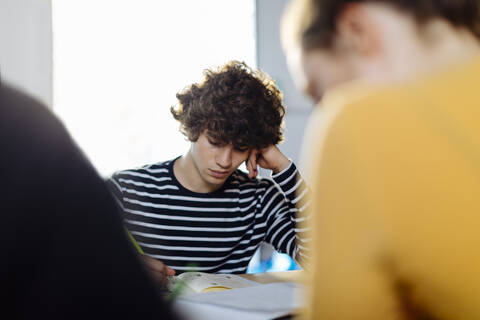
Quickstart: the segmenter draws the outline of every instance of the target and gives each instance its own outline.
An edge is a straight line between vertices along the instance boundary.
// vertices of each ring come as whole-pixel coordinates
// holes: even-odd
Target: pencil
[[[128,229],[125,228],[125,230],[129,238],[135,247],[137,249],[139,253],[143,255],[144,253],[144,252],[133,237],[131,233],[130,233]]]

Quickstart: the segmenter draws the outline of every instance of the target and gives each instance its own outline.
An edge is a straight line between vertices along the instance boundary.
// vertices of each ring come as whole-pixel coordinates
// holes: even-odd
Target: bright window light
[[[254,0],[178,0],[172,1],[150,0],[53,0],[54,82],[54,110],[64,122],[72,135],[100,173],[105,177],[115,171],[171,159],[187,151],[189,144],[178,130],[178,124],[171,116],[169,108],[176,103],[175,94],[187,85],[201,79],[203,69],[218,66],[232,59],[244,61],[255,68],[255,11]]]

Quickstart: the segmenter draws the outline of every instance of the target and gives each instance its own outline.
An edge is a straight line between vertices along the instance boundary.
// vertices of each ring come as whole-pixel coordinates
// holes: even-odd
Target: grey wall
[[[51,0],[0,0],[0,75],[3,82],[9,82],[34,96],[50,107],[52,106],[52,37]]]
[[[312,103],[308,100],[296,89],[292,79],[288,71],[286,61],[282,49],[280,39],[280,23],[284,8],[289,0],[256,0],[257,36],[257,66],[270,75],[277,83],[284,94],[284,102],[287,108],[287,112],[285,120],[285,139],[284,143],[280,145],[280,149],[289,157],[293,160],[298,163],[305,125],[312,109]]]

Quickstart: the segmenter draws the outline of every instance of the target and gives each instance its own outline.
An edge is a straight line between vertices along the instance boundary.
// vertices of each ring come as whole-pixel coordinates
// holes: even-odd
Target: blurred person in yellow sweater
[[[299,85],[319,104],[313,114],[306,136],[304,157],[312,187],[312,244],[311,288],[306,319],[480,319],[480,44],[480,2],[471,0],[445,1],[415,0],[297,0],[288,7],[282,26],[283,40],[289,62]]]

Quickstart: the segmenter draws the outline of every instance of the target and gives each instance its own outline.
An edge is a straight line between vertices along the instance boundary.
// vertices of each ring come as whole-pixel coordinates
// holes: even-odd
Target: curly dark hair
[[[339,14],[345,6],[350,3],[374,2],[389,4],[414,17],[419,25],[421,25],[435,18],[440,18],[444,19],[457,28],[463,28],[469,31],[480,40],[480,0],[298,0],[292,2],[287,12],[291,15],[287,16],[296,29],[293,33],[304,50],[308,50],[318,48],[327,48],[331,46],[336,33],[336,20]]]
[[[243,62],[231,61],[215,70],[205,69],[202,82],[190,85],[176,95],[179,103],[177,107],[171,107],[171,112],[174,118],[180,122],[180,131],[191,141],[196,141],[201,133],[205,131],[214,140],[225,144],[232,143],[236,149],[255,148],[261,149],[273,144],[277,144],[283,140],[283,135],[282,131],[285,108],[282,103],[282,94],[271,78],[260,70],[253,70]]]

